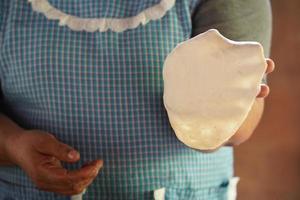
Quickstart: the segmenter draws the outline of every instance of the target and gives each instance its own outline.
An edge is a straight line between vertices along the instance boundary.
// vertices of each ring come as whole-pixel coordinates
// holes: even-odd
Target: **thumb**
[[[41,143],[37,145],[36,146],[38,151],[41,153],[56,157],[58,160],[68,162],[75,162],[79,160],[80,156],[79,152],[70,146],[59,141],[54,137],[47,137],[47,139]]]

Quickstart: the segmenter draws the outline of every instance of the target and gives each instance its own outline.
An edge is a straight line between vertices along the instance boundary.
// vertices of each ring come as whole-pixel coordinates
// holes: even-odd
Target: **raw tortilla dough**
[[[229,40],[223,36],[215,29],[210,30],[180,44],[168,55],[165,61],[163,69],[164,91],[163,101],[168,114],[170,123],[178,139],[189,147],[202,150],[209,150],[217,148],[229,139],[239,128],[247,116],[260,89],[260,84],[267,66],[264,56],[262,46],[256,42],[238,42]]]

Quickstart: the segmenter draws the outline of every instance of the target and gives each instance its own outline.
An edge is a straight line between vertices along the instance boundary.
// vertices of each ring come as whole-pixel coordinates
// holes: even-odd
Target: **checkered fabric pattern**
[[[191,13],[198,1],[184,0],[177,0],[175,6],[161,19],[122,33],[108,32],[77,32],[65,27],[59,26],[57,21],[49,20],[42,14],[35,12],[25,0],[1,0],[0,5],[0,76],[6,114],[21,126],[28,129],[41,129],[52,133],[60,140],[78,149],[81,154],[80,162],[65,167],[72,169],[78,168],[85,162],[99,158],[104,159],[104,166],[97,177],[84,196],[84,200],[106,199],[110,200],[135,199],[153,199],[153,190],[166,187],[166,199],[204,200],[225,199],[228,181],[232,176],[232,148],[225,147],[213,153],[202,153],[187,147],[177,139],[170,125],[162,100],[163,91],[162,68],[165,57],[177,44],[191,37]],[[38,190],[19,167],[0,167],[0,199],[37,200],[60,200],[69,198]],[[137,8],[130,8],[124,14],[121,10],[127,1],[116,1],[109,6],[124,4],[120,7],[116,6],[112,15],[121,17],[131,10],[137,11],[149,5],[154,5],[158,0],[132,0],[129,6],[142,6]],[[61,1],[68,10],[72,10],[75,2],[79,4],[76,8],[78,13],[88,13],[90,8],[85,6],[83,0],[79,1]]]

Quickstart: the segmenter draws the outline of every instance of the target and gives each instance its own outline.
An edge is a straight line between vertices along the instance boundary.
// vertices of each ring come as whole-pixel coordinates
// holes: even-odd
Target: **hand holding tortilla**
[[[253,42],[238,42],[232,41],[224,37],[216,30],[212,29],[180,44],[169,54],[165,62],[163,70],[164,88],[164,104],[167,111],[170,123],[178,139],[189,147],[202,150],[209,150],[218,148],[234,135],[246,118],[260,90],[262,79],[267,67],[267,63],[263,54],[263,48],[259,43]]]

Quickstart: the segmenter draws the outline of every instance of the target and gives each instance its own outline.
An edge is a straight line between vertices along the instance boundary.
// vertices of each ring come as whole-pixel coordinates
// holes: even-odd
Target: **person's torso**
[[[78,168],[85,162],[99,158],[104,160],[104,165],[95,181],[88,189],[83,199],[94,199],[100,196],[104,199],[142,199],[134,194],[152,195],[151,191],[163,187],[197,189],[216,187],[224,185],[232,175],[232,165],[231,148],[223,148],[212,154],[202,153],[188,148],[177,139],[168,121],[168,117],[162,102],[163,89],[162,70],[165,57],[177,44],[191,37],[191,14],[196,5],[196,1],[180,0],[158,20],[153,20],[143,25],[119,33],[111,31],[99,32],[75,31],[66,26],[59,26],[58,21],[47,19],[44,15],[33,10],[25,0],[9,0],[9,11],[5,19],[5,29],[0,51],[1,69],[1,82],[6,110],[10,117],[26,129],[41,129],[52,133],[60,140],[76,148],[81,154],[81,162],[66,166],[71,169]],[[97,1],[65,1],[51,0],[50,3],[67,13],[86,18],[118,18],[123,18],[133,16],[161,2],[157,0],[149,1]],[[17,185],[27,199],[36,199],[41,198],[25,192],[33,190],[34,186],[19,168],[8,168],[0,167],[0,180]],[[48,193],[39,192],[39,195],[54,196]]]

